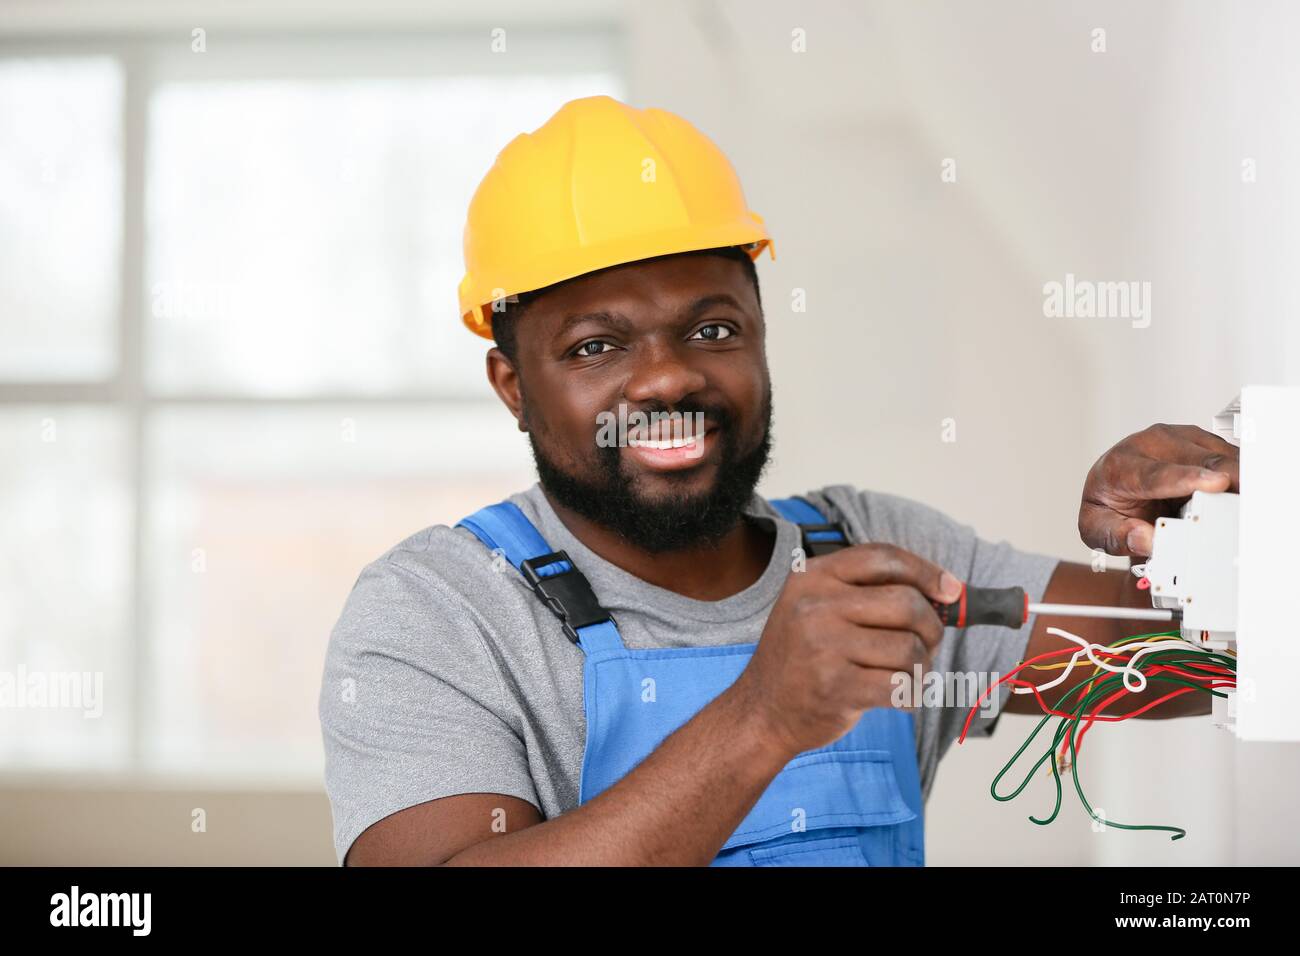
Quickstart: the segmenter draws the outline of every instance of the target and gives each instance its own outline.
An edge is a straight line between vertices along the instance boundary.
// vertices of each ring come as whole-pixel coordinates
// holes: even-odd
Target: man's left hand
[[[1239,492],[1239,449],[1217,436],[1196,426],[1157,424],[1124,439],[1099,458],[1088,474],[1083,491],[1078,526],[1084,543],[1114,556],[1147,557],[1151,552],[1155,518],[1177,515],[1180,507],[1196,489],[1208,492]]]

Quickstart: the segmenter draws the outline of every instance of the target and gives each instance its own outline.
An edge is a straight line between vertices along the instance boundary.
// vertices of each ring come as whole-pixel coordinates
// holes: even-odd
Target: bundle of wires
[[[1055,807],[1047,818],[1028,817],[1034,824],[1047,825],[1054,821],[1060,812],[1063,793],[1061,774],[1069,769],[1078,798],[1092,819],[1110,828],[1172,832],[1171,840],[1181,839],[1187,831],[1175,826],[1152,824],[1125,824],[1102,818],[1088,802],[1079,780],[1078,757],[1085,736],[1094,723],[1120,721],[1135,717],[1172,699],[1190,693],[1205,693],[1219,697],[1227,696],[1219,689],[1236,687],[1236,661],[1234,653],[1208,650],[1183,640],[1178,630],[1137,635],[1106,645],[1095,644],[1060,628],[1048,627],[1047,631],[1079,645],[1078,651],[1068,648],[1040,655],[1023,662],[985,691],[969,713],[958,743],[964,741],[972,721],[982,702],[1004,682],[1013,686],[1013,693],[1034,695],[1045,714],[1029,736],[994,779],[989,790],[994,799],[1005,802],[1016,798],[1028,785],[1036,770],[1048,761],[1056,789]],[[1004,796],[998,792],[998,784],[1031,745],[1043,727],[1055,717],[1059,719],[1052,741],[1014,791]],[[1147,689],[1149,682],[1174,685],[1175,689],[1140,707],[1121,713],[1105,713],[1115,701]],[[1065,683],[1076,665],[1093,666],[1093,674],[1070,690],[1053,708],[1043,699],[1042,692]],[[1023,669],[1063,671],[1056,679],[1038,685],[1017,676]],[[1069,655],[1069,661],[1051,663],[1040,662]]]

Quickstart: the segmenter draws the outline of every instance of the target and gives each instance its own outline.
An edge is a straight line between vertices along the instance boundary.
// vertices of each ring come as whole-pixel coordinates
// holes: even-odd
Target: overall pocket
[[[903,825],[917,818],[917,813],[905,802],[897,781],[890,751],[881,749],[833,749],[808,752],[794,759],[778,774],[721,850],[713,865],[804,866],[869,866],[906,865],[917,862],[902,833]]]

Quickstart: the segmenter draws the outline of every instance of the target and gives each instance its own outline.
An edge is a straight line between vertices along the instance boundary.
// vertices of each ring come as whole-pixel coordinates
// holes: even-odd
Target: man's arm
[[[365,830],[348,852],[347,865],[708,865],[775,776],[795,755],[759,717],[763,710],[743,700],[744,688],[735,684],[674,733],[622,780],[590,801],[545,823],[528,802],[496,794],[467,794],[438,799],[394,813]]]
[[[1193,426],[1158,424],[1125,438],[1102,455],[1089,470],[1082,493],[1078,525],[1083,543],[1111,554],[1139,559],[1151,554],[1155,519],[1174,515],[1194,491],[1239,493],[1239,450],[1218,436]],[[1138,590],[1130,573],[1122,571],[1093,572],[1088,565],[1061,562],[1049,583],[1043,602],[1151,607],[1148,593]],[[1124,637],[1170,629],[1157,623],[1106,619],[1036,616],[1025,657],[1078,646],[1046,632],[1053,625],[1096,643],[1109,644]],[[1196,691],[1174,698],[1140,716],[1158,718],[1210,713],[1211,695]],[[1053,706],[1092,673],[1094,668],[1076,666],[1067,680],[1042,695]],[[1151,681],[1143,692],[1124,699],[1125,711],[1137,709],[1169,692],[1171,684]],[[1034,694],[1011,694],[1006,709],[1012,712],[1042,713]],[[1048,683],[1060,672],[1028,669],[1017,675],[1036,684]]]
[[[1151,608],[1149,592],[1138,590],[1134,576],[1128,571],[1093,571],[1088,564],[1061,562],[1050,580],[1043,603],[1086,604]],[[1057,627],[1104,646],[1126,637],[1169,629],[1165,622],[1157,622],[1037,615],[1025,654],[1026,660],[1045,653],[1067,649],[1078,650],[1078,645],[1047,632],[1048,627]],[[1212,699],[1208,693],[1194,692],[1176,697],[1140,715],[1149,718],[1165,718],[1210,713]],[[1145,690],[1120,699],[1111,712],[1118,714],[1137,709],[1175,689],[1172,685],[1152,680]],[[1095,668],[1090,662],[1077,663],[1067,681],[1041,694],[1045,701],[1054,707],[1076,687],[1092,676]],[[1015,713],[1042,714],[1041,708],[1034,694],[1011,694],[1003,710]],[[1037,685],[1048,683],[1060,676],[1060,670],[1036,670],[1027,667],[1016,676]],[[1069,660],[1067,655],[1042,662],[1059,663]],[[1070,701],[1076,705],[1079,699],[1076,695]]]

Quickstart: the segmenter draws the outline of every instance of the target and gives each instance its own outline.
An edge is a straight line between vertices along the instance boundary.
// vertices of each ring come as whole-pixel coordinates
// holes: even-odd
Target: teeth
[[[661,440],[628,438],[628,446],[633,447],[643,447],[661,450],[686,447],[695,443],[695,436]]]

